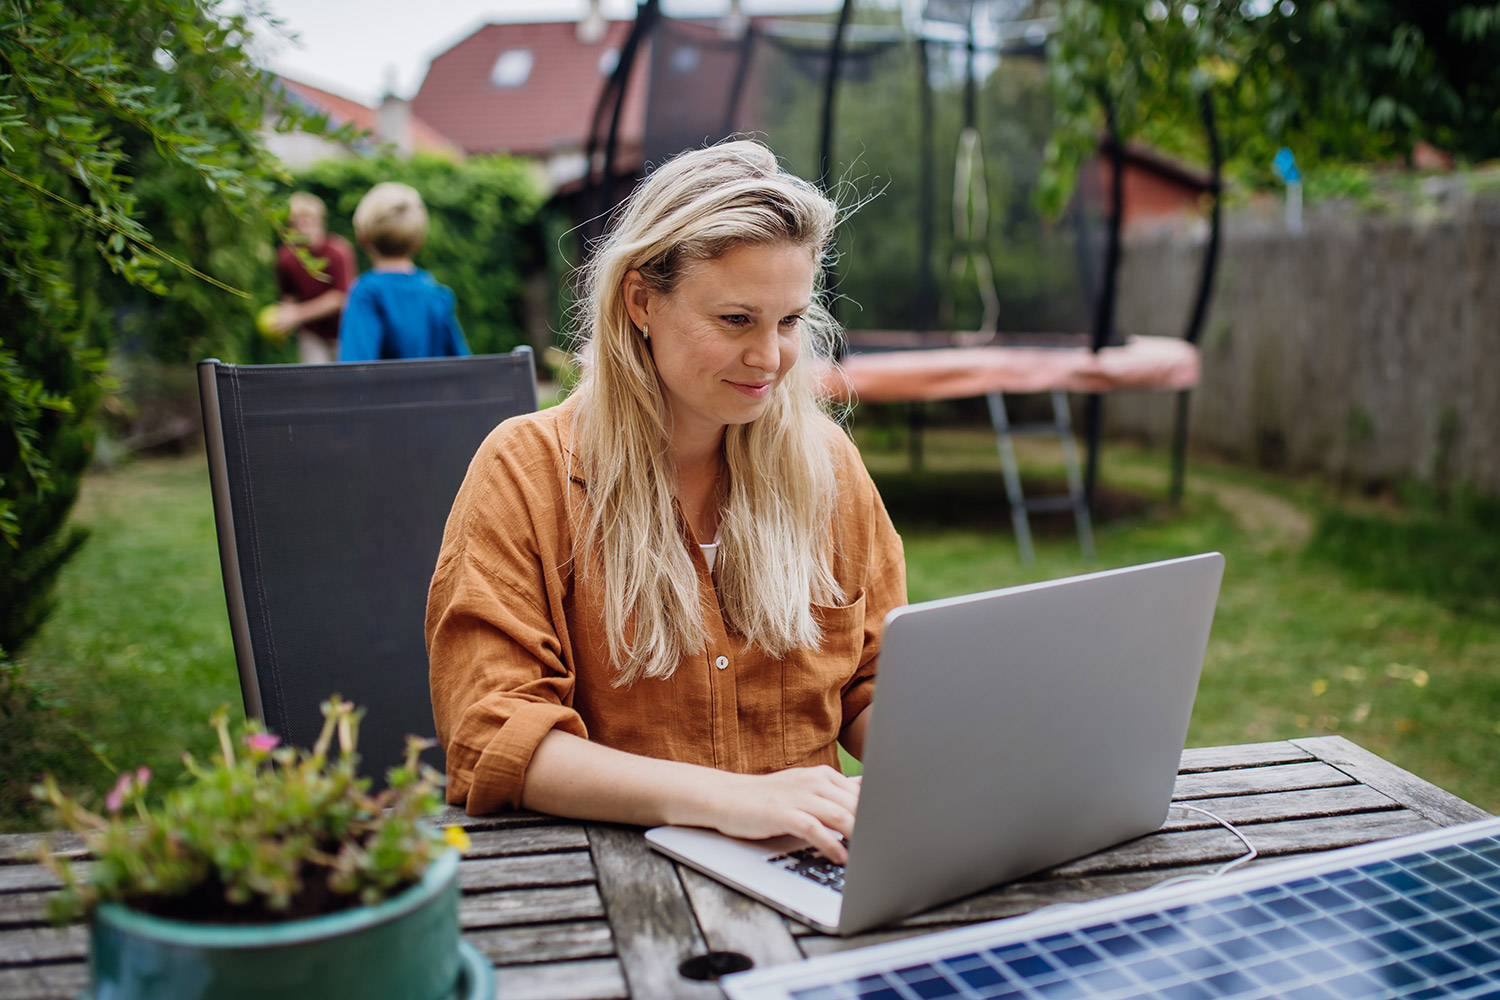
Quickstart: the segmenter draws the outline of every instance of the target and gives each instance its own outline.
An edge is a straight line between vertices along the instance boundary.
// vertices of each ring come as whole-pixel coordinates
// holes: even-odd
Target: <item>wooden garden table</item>
[[[1176,810],[1161,832],[908,919],[896,926],[845,940],[824,936],[649,850],[637,828],[566,821],[528,813],[473,819],[451,811],[443,820],[467,826],[473,843],[460,868],[464,894],[461,915],[465,938],[496,964],[500,997],[510,1000],[553,998],[717,998],[723,995],[714,983],[683,978],[680,964],[709,951],[738,951],[761,967],[905,936],[1027,912],[1054,903],[1078,902],[1143,888],[1174,875],[1209,869],[1242,853],[1237,840],[1205,818]],[[1185,751],[1174,796],[1217,813],[1242,828],[1267,861],[1428,830],[1484,817],[1485,812],[1338,736]],[[83,926],[53,927],[44,920],[45,899],[57,881],[35,861],[36,835],[0,836],[0,1000],[60,1000],[77,996],[85,985],[87,934]],[[77,849],[76,838],[58,844]]]

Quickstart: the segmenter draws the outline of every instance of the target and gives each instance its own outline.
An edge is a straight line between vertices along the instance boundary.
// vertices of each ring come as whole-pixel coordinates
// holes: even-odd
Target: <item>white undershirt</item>
[[[711,574],[714,570],[716,565],[716,559],[720,543],[720,541],[717,537],[714,542],[706,544],[699,545]]]

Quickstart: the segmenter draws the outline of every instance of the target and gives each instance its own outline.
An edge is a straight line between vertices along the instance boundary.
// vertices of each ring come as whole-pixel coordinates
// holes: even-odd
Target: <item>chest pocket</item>
[[[793,767],[834,743],[843,724],[841,694],[855,674],[864,646],[865,595],[861,591],[852,603],[845,606],[812,605],[813,615],[824,632],[820,650],[795,650],[782,660],[781,698],[781,718],[785,764]]]

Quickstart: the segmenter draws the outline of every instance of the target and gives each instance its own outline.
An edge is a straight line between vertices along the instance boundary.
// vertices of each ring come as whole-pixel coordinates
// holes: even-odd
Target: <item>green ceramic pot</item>
[[[104,904],[96,910],[91,925],[90,986],[84,1000],[285,1000],[389,997],[410,1000],[490,1000],[494,994],[492,968],[461,942],[458,921],[457,851],[445,851],[417,885],[378,905],[280,924],[230,926],[191,923],[150,916],[117,904]]]

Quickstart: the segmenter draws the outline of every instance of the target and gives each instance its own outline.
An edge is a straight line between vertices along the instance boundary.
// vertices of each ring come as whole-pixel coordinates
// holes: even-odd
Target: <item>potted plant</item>
[[[152,777],[145,768],[121,776],[106,798],[107,816],[87,810],[47,777],[36,793],[54,805],[64,825],[80,833],[93,860],[86,879],[44,847],[43,860],[64,882],[52,906],[55,919],[90,918],[89,994],[90,1000],[315,998],[398,997],[413,1000],[488,1000],[494,996],[493,969],[459,937],[457,860],[468,839],[458,826],[439,831],[430,819],[440,806],[440,776],[417,760],[426,742],[410,737],[405,763],[389,772],[386,788],[375,795],[356,773],[357,730],[362,711],[335,696],[323,705],[324,725],[311,751],[286,747],[252,720],[232,738],[225,708],[213,717],[220,750],[206,766],[184,755],[188,778],[150,809],[143,794]]]

